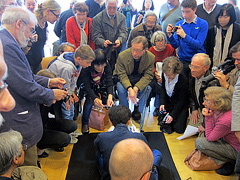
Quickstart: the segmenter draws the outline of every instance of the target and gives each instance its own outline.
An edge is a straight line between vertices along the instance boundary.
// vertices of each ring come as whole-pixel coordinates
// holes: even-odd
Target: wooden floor
[[[215,173],[215,171],[193,171],[186,166],[183,162],[187,155],[187,154],[194,150],[195,145],[194,145],[196,137],[192,137],[187,139],[181,140],[182,141],[175,139],[180,136],[180,134],[174,133],[170,135],[166,134],[165,133],[165,137],[167,142],[173,159],[180,176],[182,180],[185,180],[189,178],[193,180],[236,180],[238,179],[236,175],[226,176],[221,176]],[[66,175],[73,145],[71,144],[65,148],[64,152],[57,152],[49,149],[45,150],[50,153],[48,158],[41,158],[40,161],[43,170],[47,176],[49,180],[65,180]],[[157,118],[152,116],[152,111],[154,110],[153,106],[153,102],[151,102],[151,113],[147,112],[145,123],[143,129],[146,132],[160,132],[159,127],[157,124]],[[101,132],[93,129],[90,129],[90,133]],[[80,128],[81,117],[79,117],[77,121]],[[107,125],[105,131],[111,126]],[[134,123],[138,129],[139,125]]]

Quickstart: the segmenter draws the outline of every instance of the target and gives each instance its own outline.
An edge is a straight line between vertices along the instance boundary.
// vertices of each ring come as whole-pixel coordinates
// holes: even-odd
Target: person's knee
[[[123,94],[127,93],[127,91],[122,84],[123,83],[118,82],[117,85],[117,90],[119,94]]]
[[[205,145],[206,140],[207,141],[205,137],[198,137],[195,141],[195,148],[201,150],[199,151],[206,149],[204,143]]]

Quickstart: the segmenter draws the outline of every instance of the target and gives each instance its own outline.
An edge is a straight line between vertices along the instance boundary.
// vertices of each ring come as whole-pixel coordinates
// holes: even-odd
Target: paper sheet
[[[177,138],[179,140],[181,140],[196,134],[198,132],[198,128],[190,125],[188,125],[183,135]]]

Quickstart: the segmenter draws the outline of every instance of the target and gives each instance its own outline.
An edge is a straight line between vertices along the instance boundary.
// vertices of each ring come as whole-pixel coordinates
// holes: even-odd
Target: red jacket
[[[66,31],[67,41],[72,44],[74,44],[76,48],[80,46],[80,42],[81,38],[80,29],[75,19],[75,16],[73,16],[69,18],[66,23]],[[95,49],[95,44],[92,39],[91,29],[92,19],[93,18],[87,18],[87,22],[84,29],[85,32],[88,37],[88,44],[94,51]]]

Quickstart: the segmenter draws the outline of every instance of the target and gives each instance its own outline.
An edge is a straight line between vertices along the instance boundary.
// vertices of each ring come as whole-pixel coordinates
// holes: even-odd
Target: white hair
[[[33,23],[37,24],[37,20],[34,14],[29,10],[23,7],[17,6],[11,6],[7,8],[6,8],[2,16],[1,23],[4,24],[14,24],[17,20],[21,19],[22,20],[28,24],[32,22],[35,22]]]
[[[12,162],[15,157],[17,157],[21,156],[22,152],[22,140],[23,140],[22,136],[19,132],[12,130],[9,131],[0,133],[0,175],[1,175],[7,172],[11,166]]]

